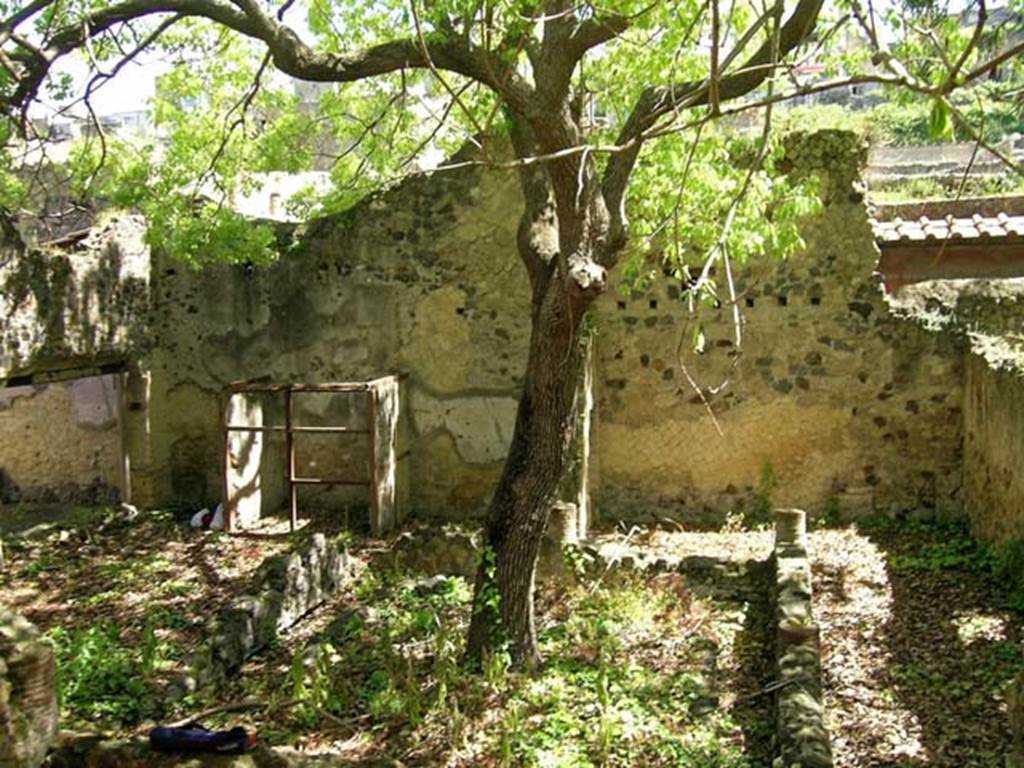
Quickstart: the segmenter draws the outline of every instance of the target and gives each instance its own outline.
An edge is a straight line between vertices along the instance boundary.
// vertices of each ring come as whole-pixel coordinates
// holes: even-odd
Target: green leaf
[[[937,141],[951,141],[953,137],[952,123],[950,110],[948,105],[943,99],[937,99],[933,102],[930,115],[929,128],[929,135],[932,140]]]

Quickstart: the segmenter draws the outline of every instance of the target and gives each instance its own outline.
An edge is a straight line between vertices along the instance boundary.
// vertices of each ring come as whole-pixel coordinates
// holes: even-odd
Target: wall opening
[[[72,507],[114,505],[128,496],[124,433],[124,373],[117,372],[67,378],[57,381],[24,383],[25,380],[0,388],[0,520],[5,528],[33,523],[31,518],[58,518]],[[16,522],[15,517],[28,519]]]
[[[398,522],[399,461],[398,432],[400,415],[399,376],[387,376],[368,381],[315,384],[274,384],[257,381],[236,383],[227,388],[224,418],[225,443],[224,470],[225,529],[253,528],[263,517],[276,517],[282,506],[286,509],[291,531],[299,525],[300,507],[304,518],[323,517],[315,512],[343,511],[346,528],[351,525],[350,511],[366,521],[366,528],[375,535],[387,531]]]

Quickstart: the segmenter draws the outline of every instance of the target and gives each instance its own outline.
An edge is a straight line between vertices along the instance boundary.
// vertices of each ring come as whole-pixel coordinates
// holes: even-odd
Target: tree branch
[[[525,206],[517,232],[517,244],[520,257],[527,269],[535,299],[544,292],[550,278],[559,248],[557,232],[557,217],[553,192],[547,172],[543,164],[518,165],[518,173]],[[510,114],[509,121],[511,138],[517,157],[523,160],[537,155],[537,143],[530,127],[522,118]]]
[[[395,40],[350,53],[336,54],[313,50],[289,27],[266,14],[255,0],[235,0],[235,5],[228,5],[218,0],[125,0],[92,12],[48,36],[41,49],[42,57],[21,49],[10,53],[11,60],[22,69],[14,94],[0,101],[0,107],[9,111],[33,100],[54,61],[60,57],[84,46],[87,41],[120,24],[152,16],[167,14],[208,19],[265,44],[276,67],[285,73],[304,80],[326,82],[351,82],[410,68],[428,68],[432,66],[468,77],[494,90],[516,110],[525,113],[531,104],[532,88],[494,53],[478,47],[466,38],[432,37],[423,45],[416,39]]]
[[[630,175],[638,157],[642,142],[637,140],[664,115],[678,109],[690,108],[708,103],[711,92],[709,79],[699,81],[653,87],[644,90],[617,139],[619,145],[629,145],[630,149],[611,158],[605,170],[602,187],[611,217],[610,248],[624,246],[626,236],[625,195]],[[758,88],[775,69],[770,64],[791,52],[806,40],[814,28],[823,4],[823,0],[800,0],[792,15],[780,28],[777,39],[765,41],[746,62],[739,72],[721,78],[718,84],[718,100],[723,101],[736,99]],[[740,41],[729,58],[734,58],[745,42]]]

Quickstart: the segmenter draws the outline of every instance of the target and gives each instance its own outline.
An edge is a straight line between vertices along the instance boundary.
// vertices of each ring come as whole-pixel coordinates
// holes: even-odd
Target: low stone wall
[[[281,633],[293,626],[346,583],[352,570],[352,561],[344,548],[320,534],[316,534],[292,553],[270,558],[261,565],[257,575],[255,593],[238,598],[214,619],[209,629],[209,644],[204,653],[193,662],[197,682],[205,683],[236,671],[246,659],[268,645]]]
[[[773,558],[775,569],[776,683],[779,687],[776,699],[777,756],[775,764],[779,768],[831,768],[833,764],[830,740],[825,723],[821,677],[820,631],[813,618],[811,603],[812,592],[810,564],[806,548],[806,514],[801,510],[778,510],[776,514],[776,543]]]
[[[207,754],[183,756],[179,754],[162,754],[154,752],[146,740],[114,740],[96,736],[67,735],[49,758],[48,768],[321,768],[342,768],[356,764],[331,754],[307,755],[288,749],[262,747],[243,755],[225,755]],[[379,764],[383,767],[399,764],[384,761]]]
[[[48,750],[56,739],[58,726],[58,708],[56,682],[56,665],[52,645],[41,637],[36,627],[20,616],[0,607],[0,766],[7,768],[35,768],[41,764]]]

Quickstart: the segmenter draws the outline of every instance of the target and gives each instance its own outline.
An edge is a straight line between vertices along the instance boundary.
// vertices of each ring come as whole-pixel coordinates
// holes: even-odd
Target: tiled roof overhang
[[[890,292],[905,284],[937,279],[994,279],[1024,276],[1024,197],[1006,197],[955,201],[940,201],[883,206],[876,208],[871,223],[880,252],[878,270],[883,276],[886,290]]]

